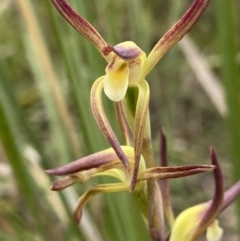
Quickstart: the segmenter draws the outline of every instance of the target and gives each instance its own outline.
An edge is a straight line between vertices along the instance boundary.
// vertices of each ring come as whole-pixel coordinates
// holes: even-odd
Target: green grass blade
[[[237,5],[235,1],[216,0],[215,4],[216,8],[216,17],[218,24],[220,47],[221,45],[221,52],[223,64],[222,71],[222,77],[224,81],[226,98],[228,107],[227,123],[229,135],[230,143],[232,168],[233,172],[234,180],[237,181],[240,179],[240,150],[239,146],[240,140],[240,78],[239,67],[236,61],[237,49],[237,31],[238,33],[236,13]],[[240,200],[238,200],[238,217],[240,217]]]

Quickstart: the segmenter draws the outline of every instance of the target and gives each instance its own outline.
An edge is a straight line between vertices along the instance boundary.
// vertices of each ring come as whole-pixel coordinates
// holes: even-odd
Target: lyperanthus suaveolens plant
[[[152,150],[149,111],[149,102],[150,92],[146,77],[158,62],[192,27],[202,14],[208,5],[210,0],[195,0],[186,12],[163,36],[157,43],[148,55],[133,42],[128,41],[115,45],[108,44],[90,23],[75,11],[71,7],[65,0],[51,0],[55,7],[66,20],[80,33],[95,46],[107,62],[106,73],[95,81],[91,90],[90,97],[92,113],[101,131],[110,144],[111,148],[101,151],[54,169],[47,170],[47,173],[64,177],[52,183],[51,189],[55,191],[61,190],[78,182],[84,182],[95,176],[112,176],[118,179],[118,183],[99,184],[85,192],[79,199],[74,215],[76,221],[80,222],[83,207],[95,194],[107,192],[131,191],[148,225],[149,233],[153,240],[188,241],[195,241],[207,230],[206,236],[208,241],[217,241],[221,239],[223,231],[220,227],[217,218],[221,211],[227,207],[240,194],[240,182],[236,183],[232,188],[224,192],[222,171],[214,149],[211,147],[211,165],[200,164],[176,166],[168,166],[166,154],[166,138],[162,129],[161,134],[161,159],[160,166],[155,166],[154,156]],[[213,171],[215,183],[215,191],[212,200],[192,207],[183,211],[175,220],[170,202],[167,179],[181,177],[198,174],[207,171]],[[102,101],[102,92],[112,101],[116,103],[117,116],[119,120],[120,126],[125,138],[125,144],[121,145],[109,123]],[[165,235],[164,215],[166,216],[170,229]],[[161,179],[161,186],[155,181]]]

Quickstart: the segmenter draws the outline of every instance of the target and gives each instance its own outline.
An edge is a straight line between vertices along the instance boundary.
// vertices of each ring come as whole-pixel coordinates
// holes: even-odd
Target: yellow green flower
[[[119,101],[123,99],[126,92],[127,86],[139,81],[144,80],[146,76],[171,47],[175,45],[191,28],[195,23],[204,11],[210,0],[195,0],[194,2],[188,10],[177,23],[173,25],[159,41],[150,53],[147,58],[145,53],[133,42],[129,41],[116,45],[112,47],[106,43],[106,42],[92,25],[85,19],[73,10],[65,0],[51,0],[57,9],[68,22],[80,33],[93,44],[106,60],[109,63],[106,69],[106,75],[104,79],[104,91],[109,98],[114,101]]]
[[[133,42],[127,41],[113,46],[107,43],[92,25],[85,19],[73,10],[65,0],[51,0],[56,8],[69,23],[80,33],[93,44],[107,62],[105,74],[97,79],[92,86],[90,97],[92,112],[97,123],[102,132],[112,147],[103,151],[93,154],[58,168],[47,170],[47,173],[64,177],[52,183],[51,189],[57,191],[65,188],[77,182],[84,182],[95,176],[111,176],[117,178],[119,182],[98,185],[88,190],[80,197],[74,214],[76,221],[80,221],[83,206],[96,194],[107,192],[132,191],[138,203],[143,214],[147,217],[149,224],[149,233],[154,240],[163,240],[163,233],[164,227],[162,206],[171,228],[165,240],[174,241],[196,241],[206,230],[206,237],[208,241],[220,241],[224,231],[219,227],[217,218],[221,211],[227,207],[240,193],[240,182],[237,183],[225,193],[223,189],[223,175],[214,150],[211,149],[212,165],[193,165],[169,167],[166,161],[166,140],[162,130],[162,138],[163,142],[162,151],[162,167],[152,167],[153,160],[150,165],[147,159],[153,159],[152,154],[149,114],[149,100],[150,92],[146,77],[158,62],[192,27],[205,10],[210,0],[194,0],[193,3],[183,16],[169,29],[157,43],[148,55]],[[169,198],[167,179],[181,177],[207,171],[214,169],[215,185],[215,193],[213,199],[208,202],[185,209],[175,220]],[[102,101],[102,92],[111,100],[116,102],[117,112],[121,127],[128,146],[121,146],[106,116]],[[150,181],[161,179],[161,193],[156,182]],[[133,148],[128,128],[129,126],[133,136]],[[146,179],[149,188],[146,195]],[[146,152],[150,153],[147,158]]]
[[[139,162],[142,151],[142,147],[145,133],[150,130],[148,121],[149,87],[145,78],[158,62],[193,26],[206,8],[210,0],[195,0],[186,12],[162,37],[151,51],[148,56],[134,43],[130,41],[123,42],[114,46],[108,44],[90,23],[71,8],[69,4],[64,0],[51,0],[55,7],[66,20],[81,34],[92,43],[105,59],[108,63],[105,75],[97,79],[92,87],[91,94],[91,105],[93,114],[98,125],[106,138],[114,149],[125,168],[129,170],[129,164],[126,157],[121,149],[120,145],[106,117],[101,99],[101,93],[104,92],[111,101],[118,102],[124,100],[124,111],[130,125],[133,134],[134,140],[135,157],[133,178],[131,188],[133,190],[136,183]],[[128,89],[133,89],[133,91],[128,94]]]
[[[219,227],[219,223],[217,219],[218,215],[229,205],[234,201],[236,197],[240,195],[240,181],[233,185],[229,190],[224,193],[223,174],[215,152],[212,147],[211,154],[212,164],[216,166],[214,170],[215,190],[213,199],[209,201],[189,208],[183,211],[176,219],[173,223],[170,236],[169,241],[196,241],[206,230],[206,235],[207,241],[220,241],[223,235],[223,231],[221,227]]]
[[[134,166],[134,148],[127,146],[120,146],[128,160],[130,167],[130,172],[125,169],[122,165],[121,162],[115,152],[112,148],[107,149],[88,156],[54,169],[47,170],[46,173],[54,175],[62,176],[64,177],[54,182],[51,187],[51,190],[58,191],[78,182],[84,182],[95,176],[111,176],[117,178],[120,182],[104,184],[100,184],[86,191],[79,199],[74,215],[77,222],[80,221],[83,206],[95,195],[99,193],[112,192],[128,191],[131,183],[131,179]],[[214,165],[190,165],[182,166],[162,167],[146,168],[145,161],[141,155],[136,187],[133,194],[134,194],[142,212],[147,217],[147,200],[145,191],[146,180],[154,180],[170,178],[176,178],[195,174],[208,171],[214,169]]]
[[[114,53],[112,61],[108,65],[106,69],[106,74],[103,79],[104,87],[104,91],[108,98],[113,101],[117,102],[123,100],[126,94],[128,86],[135,86],[136,82],[140,82],[141,74],[142,67],[146,59],[146,55],[135,43],[130,41],[126,41],[117,45],[112,48]]]

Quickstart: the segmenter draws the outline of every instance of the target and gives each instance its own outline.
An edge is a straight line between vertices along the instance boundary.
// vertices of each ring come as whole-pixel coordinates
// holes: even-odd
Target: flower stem
[[[163,208],[162,197],[160,189],[156,181],[152,180],[148,180],[147,183],[147,188],[148,210],[148,219],[149,231],[150,235],[154,241],[162,241],[164,238],[164,225]],[[154,158],[151,141],[150,119],[148,114],[147,120],[145,126],[145,132],[142,151],[146,163],[146,167],[149,168],[154,167]]]

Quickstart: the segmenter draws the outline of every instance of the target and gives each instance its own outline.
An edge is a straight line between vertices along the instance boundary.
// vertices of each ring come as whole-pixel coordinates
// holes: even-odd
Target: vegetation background
[[[76,185],[59,193],[50,192],[49,187],[52,179],[44,173],[44,169],[56,167],[109,146],[95,124],[90,110],[89,97],[90,89],[95,79],[104,74],[106,64],[94,47],[75,31],[56,11],[49,0],[0,0],[0,7],[0,208],[0,241],[88,240],[95,241],[150,240],[139,211],[129,193],[96,196],[88,205],[81,224],[75,225],[71,214],[76,204],[77,198],[87,188],[102,180],[96,179],[90,183]],[[240,178],[240,79],[239,75],[240,57],[240,18],[240,2],[232,0],[212,0],[208,8],[191,32],[163,58],[148,77],[151,90],[151,100],[150,104],[153,142],[157,166],[159,161],[159,128],[164,125],[168,139],[168,155],[170,164],[209,163],[209,146],[214,145],[224,170],[226,188]],[[174,21],[180,17],[192,2],[191,0],[180,1],[172,0],[114,0],[69,0],[72,6],[98,30],[107,42],[114,45],[123,41],[132,40],[148,53],[161,36],[165,33]],[[185,208],[212,198],[213,192],[213,177],[211,173],[170,181],[171,199],[176,215]],[[226,210],[220,217],[221,224],[225,230],[224,240],[234,241],[238,240],[237,221],[240,217],[240,201],[237,208],[233,207]],[[105,105],[112,124],[121,139],[112,104],[105,99]]]

